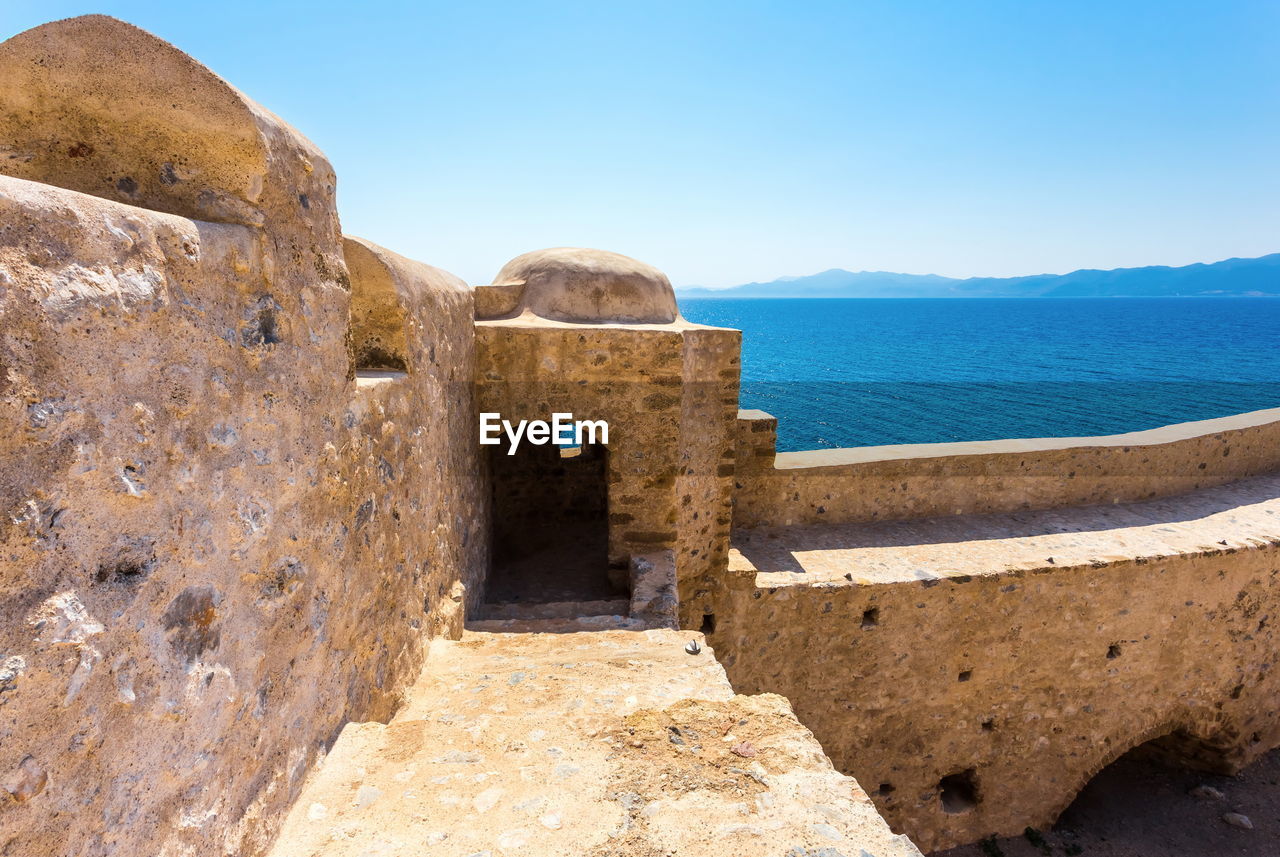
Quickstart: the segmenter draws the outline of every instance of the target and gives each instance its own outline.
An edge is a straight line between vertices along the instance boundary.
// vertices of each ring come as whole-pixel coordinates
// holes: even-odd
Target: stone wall
[[[677,478],[678,510],[677,524],[679,535],[677,562],[682,571],[679,581],[680,616],[684,628],[709,630],[714,624],[715,601],[723,586],[729,548],[736,449],[734,431],[738,398],[741,334],[737,331],[710,330],[686,333],[686,383],[681,407],[682,433],[681,465]]]
[[[362,276],[349,277],[333,202],[333,172],[312,144],[170,46],[111,18],[91,17],[41,27],[0,46],[3,152],[0,209],[0,620],[0,853],[110,854],[260,853],[311,766],[347,720],[386,719],[418,672],[430,636],[458,631],[465,591],[480,591],[487,547],[474,432],[472,296],[458,280],[360,242]],[[407,325],[399,342],[406,372],[354,376],[349,307],[370,304],[371,277],[393,290]]]
[[[698,581],[724,566],[728,539],[728,501],[731,482],[733,400],[736,399],[739,332],[696,326],[682,321],[658,325],[610,325],[567,323],[525,316],[511,319],[477,321],[477,382],[480,411],[500,413],[507,420],[549,420],[554,412],[572,413],[576,419],[605,420],[610,424],[607,462],[609,553],[611,563],[626,568],[628,558],[673,549],[686,624],[701,615],[691,596]]]
[[[1280,479],[1236,480],[1280,470],[1280,410],[1102,438],[1023,440],[775,454],[776,422],[765,413],[737,411],[739,334],[681,320],[668,280],[656,269],[618,255],[566,247],[519,256],[477,295],[452,276],[339,232],[333,170],[311,142],[171,46],[113,19],[91,16],[38,28],[0,45],[0,791],[0,854],[261,854],[306,776],[346,722],[390,719],[422,667],[427,640],[456,635],[485,592],[495,470],[476,442],[478,409],[515,421],[562,413],[607,422],[607,559],[634,575],[633,621],[672,624],[678,596],[679,625],[707,632],[739,691],[784,693],[842,770],[857,775],[890,822],[930,849],[1050,821],[1091,775],[1132,746],[1156,738],[1166,756],[1230,772],[1280,741],[1274,710]],[[528,499],[536,477],[514,470],[511,495]],[[541,502],[572,506],[573,484],[558,484]]]
[[[760,411],[740,411],[733,515],[735,527],[886,520],[1123,502],[1174,495],[1280,469],[1280,408],[1111,436],[907,445],[776,453],[776,419]]]
[[[728,597],[719,604],[717,630],[710,637],[739,693],[773,692],[786,696],[839,769],[857,778],[895,830],[907,834],[925,851],[1050,825],[1092,776],[1127,750],[1156,738],[1177,762],[1230,774],[1280,742],[1275,618],[1280,609],[1280,477],[1263,477],[1179,497],[1145,503],[1006,515],[869,524],[794,526],[735,531]]]
[[[1280,725],[1268,700],[1280,689],[1270,667],[1277,642],[1268,619],[1280,608],[1274,588],[1280,573],[1280,482],[1263,475],[1280,471],[1280,409],[1114,436],[882,447],[775,454],[776,420],[760,411],[739,412],[731,561],[711,638],[739,692],[775,692],[788,697],[840,769],[858,778],[892,826],[929,850],[1050,825],[1094,773],[1136,745],[1155,739],[1177,761],[1229,773],[1280,742]]]

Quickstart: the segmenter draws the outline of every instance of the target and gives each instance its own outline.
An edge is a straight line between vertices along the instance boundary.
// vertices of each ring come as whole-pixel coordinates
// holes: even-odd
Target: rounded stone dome
[[[526,310],[542,318],[568,322],[671,323],[679,317],[674,291],[666,275],[652,266],[623,255],[606,251],[578,248],[553,248],[523,254],[508,262],[499,273],[491,289],[520,294],[512,310],[518,314]]]

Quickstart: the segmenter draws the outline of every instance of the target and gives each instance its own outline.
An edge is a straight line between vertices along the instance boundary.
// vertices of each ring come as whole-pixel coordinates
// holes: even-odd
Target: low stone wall
[[[1280,593],[1280,477],[1267,477],[1148,503],[997,516],[854,525],[782,527],[735,531],[731,565],[732,595],[718,606],[715,634],[709,635],[738,692],[784,694],[841,770],[859,779],[895,831],[907,834],[925,851],[1050,825],[1092,775],[1134,746],[1162,737],[1166,754],[1190,765],[1231,773],[1280,742],[1280,722],[1273,704],[1280,687],[1275,665]]]
[[[834,523],[1038,509],[1141,500],[1178,494],[1280,469],[1280,408],[1118,435],[1080,438],[1050,438],[887,446],[776,453],[776,419],[760,411],[739,411],[734,525],[745,527],[823,522]]]

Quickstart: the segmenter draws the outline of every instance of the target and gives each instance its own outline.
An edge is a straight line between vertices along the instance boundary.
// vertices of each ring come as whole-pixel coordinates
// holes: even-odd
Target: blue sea
[[[889,444],[1111,434],[1280,406],[1280,298],[872,299],[708,299],[681,300],[681,310],[690,321],[743,330],[742,408],[759,408],[779,418],[779,451]]]

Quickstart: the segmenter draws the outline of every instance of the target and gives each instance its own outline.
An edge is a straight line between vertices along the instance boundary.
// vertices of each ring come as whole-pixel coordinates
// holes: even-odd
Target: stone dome
[[[553,248],[523,254],[505,265],[487,291],[496,299],[500,294],[506,299],[494,301],[493,314],[518,314],[526,310],[539,317],[567,322],[671,323],[679,317],[674,291],[666,275],[650,265],[617,253],[584,248]]]

